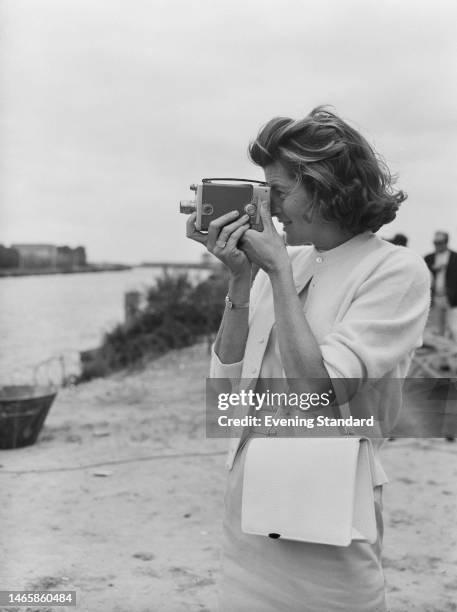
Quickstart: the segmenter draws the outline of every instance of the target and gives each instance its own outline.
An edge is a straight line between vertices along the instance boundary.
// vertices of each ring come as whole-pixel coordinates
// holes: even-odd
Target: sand
[[[0,483],[2,500],[0,508],[0,590],[60,589],[77,591],[77,610],[96,612],[180,612],[215,611],[223,492],[225,477],[224,458],[227,441],[205,439],[203,403],[208,357],[204,344],[166,355],[136,371],[127,371],[59,392],[37,443],[31,447],[0,452]],[[445,612],[457,610],[457,444],[433,438],[429,440],[398,440],[385,444],[383,462],[391,481],[384,490],[384,561],[390,612]],[[0,609],[43,612],[52,608],[30,607]],[[74,610],[72,606],[51,609]]]

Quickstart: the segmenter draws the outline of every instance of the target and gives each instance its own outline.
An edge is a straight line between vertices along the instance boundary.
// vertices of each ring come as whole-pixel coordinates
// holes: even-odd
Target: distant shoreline
[[[116,271],[129,270],[137,266],[121,264],[90,264],[86,266],[74,267],[68,269],[56,268],[18,268],[0,269],[0,277],[10,277],[27,276],[42,275],[65,274],[84,273],[97,272]]]
[[[43,275],[66,274],[114,271],[130,270],[136,268],[161,268],[165,273],[168,269],[187,270],[193,270],[197,269],[206,270],[213,270],[215,266],[213,262],[140,262],[142,263],[129,265],[125,264],[89,264],[86,266],[67,268],[69,269],[59,268],[8,268],[0,269],[0,278],[5,277],[13,277]]]

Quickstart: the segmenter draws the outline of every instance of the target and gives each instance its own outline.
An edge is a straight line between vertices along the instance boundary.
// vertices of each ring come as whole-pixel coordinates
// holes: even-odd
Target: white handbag
[[[242,500],[241,528],[244,533],[306,542],[342,546],[348,546],[352,540],[364,540],[374,544],[377,537],[372,473],[370,465],[369,448],[370,441],[361,437],[299,438],[262,437],[249,440],[245,461]]]

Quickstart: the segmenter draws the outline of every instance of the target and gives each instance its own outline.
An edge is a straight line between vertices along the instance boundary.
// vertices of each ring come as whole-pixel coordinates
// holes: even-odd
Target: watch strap
[[[231,299],[229,295],[227,294],[225,298],[225,304],[227,308],[231,310],[234,309],[240,309],[249,308],[250,303],[249,301],[242,303],[234,303]]]

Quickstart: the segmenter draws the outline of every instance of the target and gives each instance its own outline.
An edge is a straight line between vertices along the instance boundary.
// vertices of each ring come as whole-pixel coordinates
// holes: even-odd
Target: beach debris
[[[80,435],[76,434],[71,434],[67,436],[66,435],[65,441],[71,443],[78,443],[82,442],[82,438]],[[54,437],[55,436],[51,437],[54,438]]]
[[[98,477],[107,477],[112,475],[114,473],[111,471],[96,471],[98,472],[93,472],[92,475]]]
[[[143,552],[138,552],[134,554],[133,553],[132,557],[135,558],[145,561],[149,561],[154,559],[155,557],[155,555],[151,553]]]

